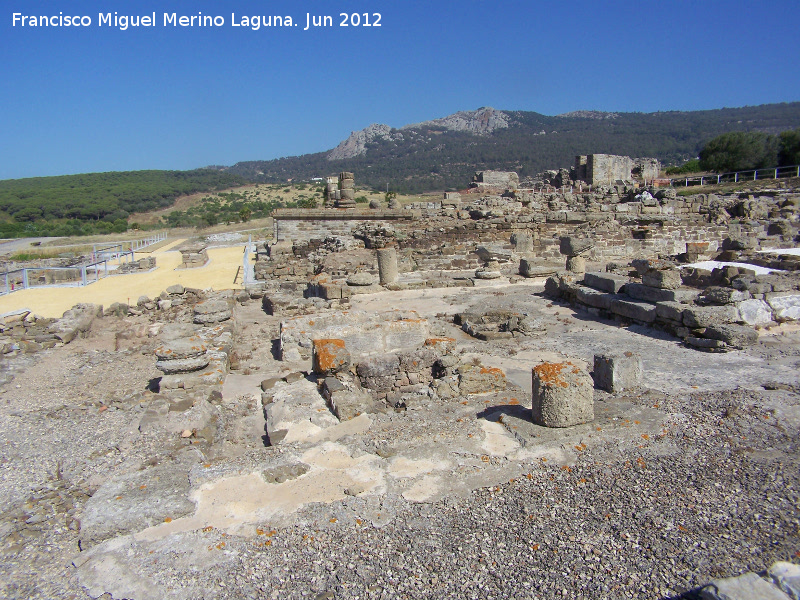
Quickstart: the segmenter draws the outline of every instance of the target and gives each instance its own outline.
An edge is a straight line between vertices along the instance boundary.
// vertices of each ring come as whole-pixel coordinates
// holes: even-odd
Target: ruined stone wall
[[[410,211],[372,210],[363,213],[355,210],[339,211],[321,209],[317,210],[305,210],[284,209],[273,211],[275,241],[307,242],[313,239],[322,239],[332,236],[352,236],[354,230],[365,221],[379,221],[383,223],[393,223],[398,221],[411,220],[413,216]]]
[[[630,157],[604,154],[593,154],[587,156],[587,168],[588,182],[593,185],[608,185],[613,183],[618,180],[627,181],[631,180],[631,171],[634,163]]]

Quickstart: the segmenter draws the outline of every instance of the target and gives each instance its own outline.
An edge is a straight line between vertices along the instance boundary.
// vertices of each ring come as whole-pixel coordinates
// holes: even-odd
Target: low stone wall
[[[602,273],[587,273],[582,277],[568,273],[547,279],[545,291],[548,295],[565,300],[596,316],[655,327],[666,331],[684,340],[687,345],[700,349],[723,350],[751,345],[759,339],[756,328],[767,327],[787,321],[800,320],[800,278],[784,275],[757,276],[754,272],[745,268],[729,267],[698,273],[699,269],[684,269],[677,281],[697,283],[715,283],[703,289],[694,288],[683,285],[659,287],[658,282],[673,278],[647,277],[652,272],[671,272],[662,268],[645,272],[641,282],[617,275]]]
[[[371,356],[419,348],[429,336],[428,322],[420,317],[415,311],[397,311],[373,314],[358,311],[336,312],[328,314],[304,316],[282,321],[280,329],[280,340],[281,356],[283,360],[310,359],[312,355],[313,339],[343,339],[355,361]]]

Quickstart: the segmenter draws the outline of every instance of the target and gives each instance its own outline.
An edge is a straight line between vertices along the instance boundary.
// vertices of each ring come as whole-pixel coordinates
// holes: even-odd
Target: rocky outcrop
[[[352,132],[348,138],[342,142],[328,154],[327,159],[328,161],[348,159],[366,154],[366,145],[377,138],[388,140],[403,140],[402,134],[398,132],[392,133],[392,128],[387,125],[379,124],[373,124],[360,131]]]
[[[504,112],[488,107],[483,107],[473,111],[461,111],[443,118],[406,126],[401,129],[437,128],[441,128],[453,131],[462,131],[480,135],[487,135],[498,129],[508,128],[511,119]]]

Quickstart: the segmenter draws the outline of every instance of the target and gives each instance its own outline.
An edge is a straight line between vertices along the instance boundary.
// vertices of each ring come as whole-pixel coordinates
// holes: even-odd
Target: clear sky
[[[581,109],[641,112],[708,109],[800,100],[800,2],[796,0],[574,1],[500,0],[495,1],[273,0],[250,1],[154,0],[6,0],[1,3],[0,179],[113,170],[184,169],[324,151],[373,122],[397,127],[487,105],[506,110],[528,110],[550,115]],[[33,27],[14,22],[13,12],[28,16],[90,16],[90,27]],[[98,24],[98,13],[116,12],[120,15],[156,15],[156,27],[117,27]],[[239,24],[244,16],[292,15],[296,27],[233,27],[232,13]],[[164,14],[221,16],[225,25],[217,27],[163,25]],[[380,27],[340,27],[340,13],[370,14],[381,13]],[[333,27],[305,30],[306,14],[332,16]]]

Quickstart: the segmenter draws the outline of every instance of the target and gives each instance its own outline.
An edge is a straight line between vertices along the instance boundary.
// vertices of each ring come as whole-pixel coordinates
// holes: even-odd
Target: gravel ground
[[[137,541],[124,554],[138,572],[158,583],[161,598],[672,598],[716,578],[764,569],[776,560],[800,561],[800,394],[785,368],[796,361],[796,348],[789,339],[781,346],[758,346],[739,358],[753,375],[748,389],[725,383],[723,371],[703,390],[669,385],[630,397],[630,401],[664,411],[670,418],[660,434],[643,436],[639,445],[598,445],[576,450],[576,462],[569,467],[541,461],[523,467],[506,483],[433,503],[411,504],[398,497],[356,497],[332,504],[304,506],[289,526],[258,522],[249,536],[233,536],[217,529],[187,532],[158,542]],[[113,352],[114,322],[105,320],[89,339],[4,363],[5,384],[0,387],[0,598],[89,598],[71,562],[80,562],[79,529],[83,506],[104,480],[157,463],[166,465],[187,449],[171,437],[139,434],[136,424],[146,409],[148,380],[156,376],[153,357],[136,350]],[[253,318],[240,336],[242,365],[255,370],[268,359],[270,345],[255,343],[274,334],[274,323]],[[563,340],[580,355],[585,352],[591,333],[581,326]],[[764,360],[781,368],[777,382],[766,385]],[[263,460],[272,450],[261,448],[251,460]],[[532,347],[553,345],[535,340]],[[606,332],[602,344],[614,343]]]

